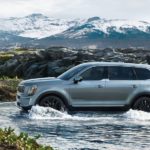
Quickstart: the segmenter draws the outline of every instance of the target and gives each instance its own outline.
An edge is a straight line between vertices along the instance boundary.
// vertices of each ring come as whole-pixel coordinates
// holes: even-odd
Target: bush
[[[4,128],[6,129],[0,129],[0,150],[9,150],[7,149],[12,150],[53,150],[53,148],[49,146],[43,146],[37,143],[36,140],[40,137],[39,135],[34,137],[34,138],[29,137],[27,133],[20,133],[20,135],[16,135],[13,129],[9,128]]]

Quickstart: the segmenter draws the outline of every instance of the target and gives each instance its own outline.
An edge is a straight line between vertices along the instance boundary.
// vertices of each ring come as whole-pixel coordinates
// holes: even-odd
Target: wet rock
[[[7,61],[3,62],[0,63],[0,75],[3,76],[8,76],[12,77],[17,76],[21,78],[31,78],[38,77],[53,76],[57,76],[72,67],[79,64],[84,62],[99,61],[120,62],[144,63],[149,63],[150,65],[150,50],[134,49],[113,49],[109,48],[105,49],[85,50],[72,49],[61,47],[51,47],[51,48],[44,50],[40,50],[33,53],[28,53],[28,52],[21,54],[16,54],[11,58]]]
[[[59,67],[55,68],[54,72],[55,70],[55,76],[57,76],[61,74],[66,71],[67,68],[65,67]]]
[[[67,66],[72,64],[73,62],[74,64],[77,59],[77,56],[73,56],[71,57],[67,57],[63,58],[61,63],[63,64],[61,65]]]

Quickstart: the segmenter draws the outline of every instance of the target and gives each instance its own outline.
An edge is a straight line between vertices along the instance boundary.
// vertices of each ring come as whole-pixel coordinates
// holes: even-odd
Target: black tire
[[[23,107],[20,109],[24,112],[29,112],[27,111],[31,110],[32,107]]]
[[[150,112],[150,97],[146,96],[145,97],[141,97],[137,99],[133,105],[132,109],[133,108],[135,110],[140,110],[148,112]]]
[[[42,99],[41,100],[39,104],[41,106],[46,107],[50,107],[57,110],[62,112],[67,111],[67,109],[64,103],[61,98],[57,97],[59,96],[50,95],[48,96],[47,96]]]

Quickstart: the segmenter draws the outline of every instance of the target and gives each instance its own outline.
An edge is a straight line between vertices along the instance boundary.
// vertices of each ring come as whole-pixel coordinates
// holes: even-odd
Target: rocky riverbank
[[[32,51],[28,50],[23,50],[8,52],[1,52],[0,55],[0,76],[17,77],[26,79],[33,78],[42,77],[53,76],[57,76],[65,71],[70,68],[78,64],[83,62],[96,61],[118,62],[140,63],[150,63],[150,50],[136,49],[113,49],[109,48],[105,49],[96,49],[94,50],[90,49],[86,50],[80,49],[73,49],[61,47],[53,47],[43,50],[36,50]]]
[[[24,79],[28,79],[33,78],[53,76],[57,76],[59,75],[70,68],[76,65],[84,62],[97,61],[118,62],[141,63],[146,63],[150,64],[150,50],[136,49],[113,49],[109,48],[105,49],[90,49],[86,50],[80,49],[73,49],[61,47],[50,47],[52,48],[39,50],[19,49],[6,52],[0,52],[0,101],[11,101],[15,100],[16,94],[16,89],[18,84],[21,80],[17,78]]]
[[[2,102],[6,101],[4,102],[9,101],[15,101],[16,97],[17,86],[21,80],[19,79],[14,79],[16,78],[12,79],[4,78],[6,79],[0,79],[0,102]]]

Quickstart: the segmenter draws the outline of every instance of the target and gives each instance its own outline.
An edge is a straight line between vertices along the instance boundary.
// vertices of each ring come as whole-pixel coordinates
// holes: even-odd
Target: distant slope
[[[0,31],[0,47],[1,51],[3,49],[8,49],[13,47],[17,47],[21,46],[26,47],[34,47],[33,44],[34,39],[28,38],[23,37],[12,34],[8,32],[2,31]]]

